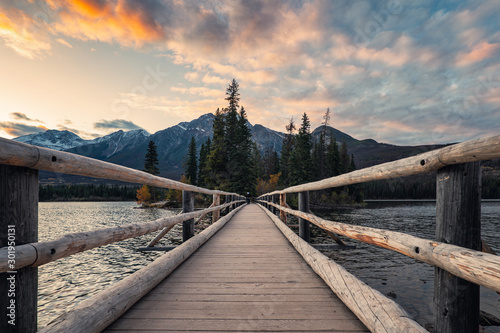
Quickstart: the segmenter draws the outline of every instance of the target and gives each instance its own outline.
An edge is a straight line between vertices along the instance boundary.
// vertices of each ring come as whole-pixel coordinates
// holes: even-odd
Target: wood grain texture
[[[373,289],[348,272],[343,268],[314,248],[307,242],[297,235],[289,228],[277,218],[263,209],[281,231],[304,259],[342,301],[366,326],[372,332],[399,332],[403,333],[414,332],[428,332],[416,322],[396,303],[378,291]]]
[[[100,332],[124,313],[133,305],[166,277],[204,243],[220,230],[234,215],[239,210],[235,210],[181,245],[157,259],[151,264],[127,277],[121,281],[107,288],[97,295],[83,301],[70,311],[57,318],[39,333],[71,332],[80,333]]]
[[[38,171],[22,167],[0,165],[0,246],[8,248],[9,245],[30,243],[38,241]],[[37,326],[37,311],[38,273],[37,268],[29,267],[17,270],[7,267],[7,273],[0,274],[0,332],[36,332]],[[15,251],[10,251],[10,259],[17,261],[21,253]],[[8,314],[14,314],[9,318]]]
[[[481,251],[481,199],[480,195],[481,177],[481,168],[478,162],[448,166],[437,171],[436,220],[436,241],[451,244],[474,250]],[[440,268],[435,268],[434,289],[434,329],[438,332],[448,333],[457,332],[479,332],[480,295],[479,285],[459,278]]]
[[[403,233],[374,228],[353,225],[325,220],[314,215],[287,208],[280,206],[276,206],[284,212],[304,218],[321,228],[350,238],[398,252],[413,258],[446,270],[456,276],[469,281],[486,287],[498,292],[500,292],[500,257],[498,256],[462,247],[433,240],[429,240],[413,236]]]
[[[247,205],[219,232],[210,241],[206,243],[168,277],[119,319],[107,328],[106,332],[118,332],[124,330],[171,332],[180,331],[211,331],[230,332],[245,331],[316,332],[320,330],[331,332],[367,332],[366,328],[311,269],[265,214],[255,205]]]
[[[123,181],[133,183],[144,184],[156,187],[190,191],[207,194],[236,194],[227,192],[215,190],[211,190],[152,175],[148,173],[134,169],[70,153],[35,146],[3,138],[0,138],[0,164],[27,167],[34,169],[106,179]]]
[[[20,260],[16,260],[16,269],[27,266],[39,266],[74,254],[92,249],[101,246],[117,242],[126,239],[154,232],[159,230],[196,217],[222,208],[231,203],[227,203],[218,207],[212,207],[207,209],[148,222],[136,223],[110,228],[104,228],[86,232],[67,234],[53,241],[39,242],[16,246],[16,257]],[[7,259],[8,248],[4,247],[0,249],[0,272],[5,272],[9,270]]]

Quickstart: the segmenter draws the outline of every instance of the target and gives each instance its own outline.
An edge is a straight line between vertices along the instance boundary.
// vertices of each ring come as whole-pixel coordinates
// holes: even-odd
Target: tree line
[[[187,182],[203,187],[257,196],[278,189],[322,179],[355,170],[354,156],[349,156],[346,143],[339,145],[335,138],[329,138],[326,131],[330,115],[329,108],[324,116],[323,131],[316,142],[312,137],[310,121],[305,112],[302,117],[302,122],[297,134],[293,118],[286,127],[286,134],[283,140],[283,147],[280,153],[271,148],[260,151],[256,143],[252,141],[245,108],[239,106],[240,97],[238,83],[233,79],[226,91],[228,107],[216,111],[213,126],[213,138],[203,142],[198,153],[195,137],[191,138],[186,158],[185,175]],[[329,201],[363,201],[362,186],[350,186],[330,191],[320,191],[321,199]]]
[[[83,199],[88,200],[103,201],[101,200],[112,201],[124,201],[135,200],[138,186],[132,185],[123,185],[91,184],[76,184],[72,185],[39,185],[39,201],[74,201]]]

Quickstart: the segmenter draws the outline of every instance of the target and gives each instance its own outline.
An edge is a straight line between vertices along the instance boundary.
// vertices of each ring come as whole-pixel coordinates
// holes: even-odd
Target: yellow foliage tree
[[[267,181],[259,178],[258,181],[256,188],[257,195],[260,195],[274,191],[277,189],[278,182],[282,172],[278,172],[280,173],[270,175],[268,180]]]
[[[149,202],[151,198],[151,194],[149,190],[149,186],[148,185],[144,185],[137,191],[136,198],[137,196],[137,201],[139,204],[142,203],[149,203]]]

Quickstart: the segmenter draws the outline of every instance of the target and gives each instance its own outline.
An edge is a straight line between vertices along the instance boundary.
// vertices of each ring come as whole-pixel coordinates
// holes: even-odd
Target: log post
[[[213,212],[212,217],[212,223],[215,223],[220,217],[220,210],[217,210]],[[213,205],[215,206],[219,206],[220,204],[220,195],[218,194],[214,194],[213,197]]]
[[[275,214],[276,216],[277,210],[278,209],[274,206],[273,205],[271,209],[274,216]],[[272,203],[276,204],[276,195],[272,195]]]
[[[280,205],[286,208],[287,205],[286,200],[286,194],[282,193],[284,194],[280,194]],[[286,212],[285,212],[282,210],[280,210],[280,217],[281,221],[285,223],[285,225],[287,221],[287,217]]]
[[[182,191],[183,195],[183,213],[187,213],[195,211],[194,210],[194,193],[190,191]],[[183,242],[187,241],[189,239],[194,236],[194,219],[190,219],[183,222]]]
[[[310,241],[310,222],[302,218],[299,218],[299,236],[304,240],[309,243]],[[299,211],[306,212],[304,213],[309,213],[309,193],[310,192],[307,191],[303,192],[299,192],[298,194],[299,206]]]
[[[38,241],[38,170],[20,167],[0,165],[0,247],[19,245]],[[25,267],[16,271],[13,267],[10,271],[0,274],[0,332],[37,332],[37,310],[38,272],[36,267]],[[14,264],[17,252],[8,250],[9,265]]]
[[[463,164],[447,166],[437,171],[436,217],[436,240],[441,242],[448,243],[481,251],[480,213],[481,205],[480,190],[481,178],[479,161]],[[435,268],[434,307],[434,331],[446,333],[457,332],[479,332],[479,286],[455,276],[439,268]]]

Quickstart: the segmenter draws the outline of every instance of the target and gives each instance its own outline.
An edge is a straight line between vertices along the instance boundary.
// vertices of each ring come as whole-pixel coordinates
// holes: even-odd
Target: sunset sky
[[[91,0],[0,0],[0,137],[10,138],[51,129],[69,130],[87,139],[117,131],[142,128],[151,133],[197,117],[225,106],[225,90],[233,77],[240,83],[241,103],[247,111],[250,122],[283,131],[291,116],[298,124],[304,111],[310,116],[313,129],[320,125],[327,107],[332,113],[330,125],[359,139],[372,138],[378,141],[406,145],[454,142],[500,134],[500,1],[437,1],[383,0],[379,1],[279,0],[115,0],[111,1]]]

